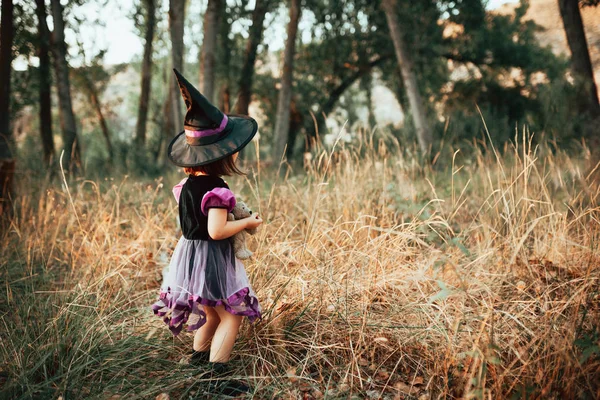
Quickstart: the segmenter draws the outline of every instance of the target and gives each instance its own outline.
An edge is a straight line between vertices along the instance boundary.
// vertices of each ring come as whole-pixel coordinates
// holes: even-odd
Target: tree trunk
[[[51,104],[51,84],[50,69],[49,46],[49,31],[46,20],[47,14],[44,0],[36,0],[36,9],[39,25],[38,31],[39,47],[38,52],[40,63],[39,68],[40,82],[39,86],[40,108],[39,112],[40,120],[40,131],[43,149],[44,164],[48,167],[55,155],[52,127]]]
[[[249,30],[249,36],[246,47],[243,64],[239,81],[239,90],[235,113],[243,115],[248,115],[249,104],[251,100],[254,71],[258,45],[261,44],[263,32],[265,15],[270,5],[270,0],[256,0],[256,4],[252,16],[252,24]]]
[[[230,101],[230,92],[228,84],[224,84],[222,90],[222,99],[220,109],[223,113],[228,114],[230,113],[231,104]]]
[[[83,78],[86,80],[87,86],[87,90],[90,98],[91,104],[95,111],[99,121],[103,135],[105,139],[109,156],[109,161],[113,161],[113,150],[110,137],[110,132],[107,125],[106,120],[103,114],[97,90],[93,82],[86,77]]]
[[[406,88],[410,106],[416,130],[420,148],[423,154],[427,154],[430,152],[432,143],[432,135],[427,120],[423,101],[418,86],[416,76],[413,69],[413,65],[410,53],[406,51],[405,45],[403,41],[404,34],[397,18],[397,13],[396,0],[382,0],[382,7],[385,13],[390,32],[390,35],[394,44],[396,56],[398,61],[404,83]]]
[[[149,103],[149,99],[151,90],[152,62],[152,53],[154,33],[156,21],[156,5],[155,0],[145,0],[146,10],[147,14],[146,19],[146,25],[144,53],[143,57],[142,66],[141,91],[139,103],[137,124],[136,125],[136,142],[141,146],[145,145]]]
[[[214,103],[215,87],[215,67],[216,49],[218,30],[219,12],[222,6],[222,0],[208,0],[208,3],[204,18],[204,30],[200,71],[200,86],[202,94],[210,101]]]
[[[298,134],[303,125],[304,120],[302,114],[298,111],[296,102],[292,98],[290,106],[290,121],[288,137],[288,143],[286,151],[286,159],[290,161],[293,157],[294,149]]]
[[[0,35],[0,217],[4,217],[10,214],[10,202],[13,195],[12,184],[15,166],[15,161],[12,151],[13,141],[12,132],[10,128],[10,85],[12,54],[12,46],[14,37],[13,18],[13,11],[14,9],[12,0],[2,0],[1,8]]]
[[[299,21],[301,13],[300,0],[290,0],[290,20],[288,26],[286,44],[284,52],[283,68],[280,91],[279,90],[275,129],[275,142],[274,151],[275,161],[280,162],[284,157],[285,150],[288,140],[290,121],[290,107],[292,92],[293,61],[295,52],[296,39]]]
[[[600,107],[596,84],[594,80],[594,75],[583,24],[579,8],[579,0],[558,0],[559,8],[566,34],[568,44],[572,55],[571,62],[572,70],[576,83],[581,89],[581,93],[579,97],[581,101],[581,111],[589,113],[593,117],[600,117]]]
[[[183,39],[184,31],[185,9],[185,0],[169,0],[170,7],[169,10],[169,26],[172,45],[172,58],[173,68],[177,69],[179,72],[183,72],[183,60],[184,44]],[[173,115],[172,122],[172,134],[183,130],[182,101],[180,91],[173,74],[170,74],[169,81],[170,92],[172,97],[171,102],[171,110]]]
[[[174,116],[172,104],[173,100],[172,91],[170,91],[171,95],[168,94],[165,99],[163,106],[163,125],[162,136],[159,142],[156,161],[163,160],[163,164],[168,160],[167,151],[167,146],[172,138],[182,127],[174,128],[173,116]],[[171,75],[168,69],[166,75],[168,77],[168,81],[171,81]]]
[[[166,148],[163,152],[163,145],[165,141],[170,141],[172,138],[172,134],[173,133],[169,132],[170,120],[172,113],[170,112],[169,101],[171,97],[167,95],[162,105],[162,115],[157,115],[154,122],[158,125],[160,134],[158,138],[158,142],[156,143],[155,147],[152,151],[153,158],[157,165],[159,165],[167,160],[168,160]]]
[[[370,130],[374,129],[376,125],[376,119],[374,113],[373,101],[372,96],[373,77],[370,73],[362,77],[360,81],[360,87],[365,93],[367,102],[368,114],[368,121],[367,123]]]
[[[406,89],[404,82],[402,78],[402,74],[399,67],[393,72],[398,75],[398,79],[396,80],[397,84],[393,85],[391,89],[393,91],[394,95],[400,106],[404,119],[406,116],[407,110],[409,110],[410,106],[407,98]]]
[[[62,12],[63,8],[59,0],[51,0],[52,11],[54,26],[52,49],[54,58],[54,63],[58,93],[60,122],[63,136],[63,143],[65,154],[63,168],[68,172],[75,172],[77,165],[80,165],[80,147],[77,137],[77,131],[75,118],[72,106],[68,64],[66,59],[67,51],[66,44],[64,38],[64,22]]]
[[[214,74],[214,81],[213,85],[215,92],[215,104],[219,104],[222,111],[228,115],[231,107],[230,101],[231,69],[231,63],[233,48],[232,41],[229,37],[231,30],[231,26],[227,22],[228,13],[226,1],[221,1],[220,5],[221,7],[218,13],[217,24],[218,29],[217,40],[217,49],[216,53],[215,64],[219,66],[218,70]]]

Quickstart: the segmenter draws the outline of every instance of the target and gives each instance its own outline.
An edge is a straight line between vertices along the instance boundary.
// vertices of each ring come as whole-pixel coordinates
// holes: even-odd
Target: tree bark
[[[244,56],[244,60],[239,81],[239,90],[235,113],[243,115],[248,115],[248,111],[251,100],[253,79],[258,46],[261,42],[264,28],[264,19],[270,5],[270,0],[256,0],[256,4],[252,14],[252,24],[249,30],[249,35]]]
[[[292,98],[290,105],[290,120],[288,138],[288,142],[286,150],[286,159],[289,160],[293,159],[295,145],[299,132],[303,125],[304,120],[302,115],[297,108],[296,102]]]
[[[215,68],[216,48],[218,32],[219,12],[222,6],[222,0],[209,0],[204,18],[204,30],[200,71],[200,86],[202,94],[210,101],[214,103],[215,87]]]
[[[224,83],[222,90],[222,99],[220,107],[220,109],[223,113],[228,114],[230,113],[230,97],[231,97],[229,88],[228,84]]]
[[[402,74],[399,67],[393,72],[398,75],[397,84],[393,85],[391,89],[399,104],[402,112],[404,116],[405,116],[410,107],[407,97],[405,84],[402,78]]]
[[[152,65],[152,57],[154,33],[156,21],[156,4],[155,0],[144,0],[147,14],[146,19],[146,26],[144,52],[142,64],[141,90],[139,103],[137,124],[136,125],[136,142],[140,145],[144,145],[146,140],[147,119],[148,119],[149,100],[151,89]]]
[[[413,69],[413,65],[410,53],[406,51],[403,32],[397,17],[397,0],[382,0],[382,7],[386,16],[391,38],[394,44],[395,51],[408,97],[412,115],[414,120],[418,140],[420,148],[423,154],[427,154],[431,151],[432,139],[432,135],[426,116],[424,105],[417,82],[416,76]]]
[[[360,81],[360,85],[361,89],[365,92],[367,102],[368,114],[368,121],[367,123],[370,130],[374,129],[376,125],[376,121],[373,104],[372,94],[373,78],[371,74],[363,76]]]
[[[2,14],[0,24],[0,132],[0,217],[4,217],[10,214],[10,203],[13,196],[12,184],[13,180],[15,165],[14,156],[12,151],[13,141],[12,132],[10,128],[10,85],[12,54],[12,48],[14,36],[13,15],[14,8],[12,0],[2,0],[1,8]]]
[[[579,0],[558,0],[558,4],[566,35],[568,44],[572,55],[571,61],[572,71],[577,85],[580,85],[581,93],[580,99],[582,111],[588,113],[593,117],[600,117],[600,107],[596,84],[594,80],[594,75],[583,24],[579,8]]]
[[[11,74],[12,70],[11,66],[13,57],[12,48],[14,37],[14,27],[13,14],[14,8],[12,0],[2,0],[1,9],[2,13],[1,18],[0,25],[0,133],[3,139],[0,143],[2,144],[0,156],[4,158],[12,159],[12,153],[10,147],[6,145],[11,134],[10,125],[10,100]]]
[[[275,130],[275,142],[274,151],[275,161],[280,161],[284,158],[285,149],[288,141],[290,122],[290,107],[292,92],[293,58],[294,60],[296,40],[298,25],[301,13],[300,0],[290,0],[290,20],[288,24],[286,44],[284,52],[283,69],[277,107]]]
[[[67,51],[66,44],[64,38],[64,22],[62,13],[63,8],[59,0],[51,0],[52,12],[54,25],[52,49],[54,58],[54,63],[58,93],[59,105],[59,113],[63,139],[63,143],[65,154],[63,168],[68,172],[75,172],[76,166],[80,165],[80,146],[77,137],[77,131],[75,117],[73,112],[71,94],[69,74],[69,67],[66,59]]]
[[[39,25],[38,30],[38,35],[39,43],[38,54],[40,62],[39,69],[40,81],[39,86],[40,108],[39,112],[40,126],[40,131],[43,150],[44,164],[49,166],[55,155],[52,127],[51,104],[51,82],[50,69],[49,46],[49,31],[46,20],[47,16],[45,3],[44,0],[36,0],[36,11]]]
[[[95,111],[99,121],[103,135],[105,139],[109,156],[109,161],[113,161],[113,148],[111,142],[110,136],[110,132],[108,128],[106,120],[103,114],[101,104],[99,98],[98,92],[93,82],[86,77],[84,77],[87,85],[87,89],[91,104]],[[83,70],[82,73],[86,73]]]
[[[230,102],[231,98],[230,94],[231,76],[232,41],[229,37],[231,30],[231,26],[227,22],[228,13],[226,1],[221,1],[217,21],[218,34],[217,35],[217,50],[215,53],[215,64],[219,66],[219,70],[214,73],[214,81],[213,86],[216,93],[214,93],[216,104],[220,104],[220,110],[227,114],[229,113],[231,106]]]
[[[164,163],[168,160],[167,151],[167,146],[171,139],[182,127],[174,128],[173,118],[172,101],[173,101],[172,90],[167,95],[163,104],[163,114],[162,135],[158,145],[158,149],[156,159],[158,163],[161,159]],[[165,75],[170,82],[171,80],[171,74],[169,69],[167,68]]]
[[[174,68],[183,73],[183,60],[184,44],[183,39],[184,31],[185,9],[185,0],[169,0],[170,7],[169,10],[169,26],[172,45],[172,63]],[[171,110],[173,115],[172,122],[172,134],[183,130],[182,103],[180,91],[175,79],[174,74],[170,74],[169,82],[170,92],[172,97],[171,102]]]
[[[114,157],[113,147],[112,146],[110,136],[110,132],[107,125],[106,120],[103,114],[100,102],[96,90],[94,90],[91,95],[92,103],[96,111],[106,143],[110,161],[113,161]]]

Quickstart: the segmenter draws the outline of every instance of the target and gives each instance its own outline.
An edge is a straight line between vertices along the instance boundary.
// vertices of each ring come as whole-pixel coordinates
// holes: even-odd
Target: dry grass
[[[363,141],[360,146],[316,155],[306,174],[284,178],[258,170],[252,179],[234,179],[229,184],[265,217],[266,223],[250,246],[258,251],[246,266],[263,307],[264,320],[254,326],[244,325],[237,347],[237,370],[254,383],[256,398],[578,398],[600,398],[599,251],[599,186],[584,173],[593,169],[584,156],[570,157],[559,149],[532,146],[525,136],[499,156],[495,149],[471,150],[469,157],[446,149],[447,167],[423,168],[417,160],[379,142]],[[180,177],[139,183],[131,179],[70,182],[72,201],[62,187],[40,188],[19,198],[14,219],[4,234],[0,261],[3,280],[1,332],[1,394],[11,398],[147,398],[168,392],[172,398],[194,398],[205,381],[203,372],[179,362],[191,346],[191,335],[183,334],[175,340],[149,308],[160,286],[161,272],[177,240],[176,206],[168,190]]]

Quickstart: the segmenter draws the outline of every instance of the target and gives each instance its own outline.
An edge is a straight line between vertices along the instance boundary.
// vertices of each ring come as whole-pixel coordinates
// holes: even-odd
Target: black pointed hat
[[[171,142],[168,147],[168,157],[176,165],[182,167],[192,167],[204,165],[226,157],[237,152],[250,142],[258,130],[257,122],[252,117],[237,115],[225,115],[207,99],[174,68],[178,84],[187,109],[184,122],[184,131],[179,133]]]

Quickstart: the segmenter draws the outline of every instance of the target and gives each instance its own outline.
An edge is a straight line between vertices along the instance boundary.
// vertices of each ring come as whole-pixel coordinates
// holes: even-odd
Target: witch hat
[[[225,115],[207,99],[175,69],[174,70],[178,84],[187,109],[184,122],[184,131],[179,133],[171,142],[168,147],[168,157],[176,165],[182,167],[194,167],[208,164],[226,157],[237,152],[247,145],[257,132],[258,128],[257,122],[249,116],[233,115]]]

